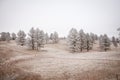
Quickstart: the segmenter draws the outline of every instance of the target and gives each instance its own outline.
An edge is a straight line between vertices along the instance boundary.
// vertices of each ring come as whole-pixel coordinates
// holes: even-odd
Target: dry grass
[[[23,47],[16,46],[14,42],[9,43],[5,43],[5,42],[0,43],[0,63],[1,61],[0,68],[0,80],[117,80],[116,75],[116,74],[120,74],[120,57],[119,48],[115,49],[114,51],[114,52],[109,51],[108,53],[102,52],[96,53],[96,50],[99,48],[94,48],[94,52],[90,51],[90,53],[72,54],[68,52],[66,47],[64,41],[61,42],[53,45],[51,44],[46,45],[44,49],[41,51],[35,52],[37,51],[28,50]],[[24,57],[26,56],[31,56],[29,57]],[[117,51],[116,53],[115,51],[116,49]],[[96,44],[95,44],[96,46],[98,45]],[[64,46],[64,47],[61,46],[65,45]],[[35,55],[33,54],[36,53]]]

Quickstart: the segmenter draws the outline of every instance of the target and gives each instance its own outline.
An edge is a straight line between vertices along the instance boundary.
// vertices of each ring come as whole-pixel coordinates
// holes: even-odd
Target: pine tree
[[[25,40],[26,35],[24,31],[20,30],[17,34],[17,36],[18,36],[16,40],[17,44],[22,46],[26,44],[25,43],[26,38]]]
[[[52,32],[50,35],[50,40],[53,40],[54,38],[54,34]]]
[[[16,34],[14,33],[12,33],[12,40],[15,40],[16,38]]]
[[[76,29],[74,28],[72,28],[69,33],[68,38],[69,48],[71,52],[76,52],[77,50],[77,41],[78,33]]]
[[[6,32],[2,32],[1,35],[1,40],[4,41],[6,40]]]
[[[105,35],[101,37],[100,42],[100,48],[105,51],[107,51],[110,47],[110,40],[106,34],[103,34]]]
[[[85,46],[88,52],[90,49],[92,49],[92,43],[93,45],[92,40],[89,34],[87,32],[85,39],[85,45],[87,46]]]
[[[113,35],[112,40],[112,42],[115,47],[118,47],[117,42],[117,41]]]
[[[27,42],[26,42],[28,46],[29,47],[33,49],[33,50],[37,49],[38,50],[42,47],[44,47],[45,40],[44,35],[45,35],[43,31],[38,28],[36,30],[32,27],[30,30],[29,35],[28,33],[29,37],[27,38]]]
[[[44,47],[45,40],[44,37],[45,35],[43,31],[38,29],[38,27],[35,32],[35,34],[36,46],[37,50],[42,47]]]
[[[32,27],[30,30],[28,36],[29,34],[29,37],[27,41],[27,45],[33,49],[34,51],[35,47],[35,29]],[[28,43],[29,43],[29,44],[28,45]]]
[[[104,46],[103,43],[103,35],[100,35],[99,40],[99,46],[102,51]]]
[[[47,32],[45,35],[45,43],[47,44],[49,40],[49,37]]]
[[[77,43],[78,51],[81,51],[82,52],[85,47],[85,34],[83,30],[81,29],[78,34],[77,39]]]
[[[54,32],[53,37],[53,43],[58,43],[59,39],[58,37],[58,33],[56,32]]]
[[[6,40],[8,43],[11,39],[10,34],[8,31],[6,34]]]
[[[117,43],[118,41],[120,45],[120,26],[117,30],[119,33],[118,32],[119,37]]]

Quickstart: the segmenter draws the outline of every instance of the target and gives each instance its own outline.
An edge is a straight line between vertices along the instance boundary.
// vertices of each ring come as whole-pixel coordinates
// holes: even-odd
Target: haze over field
[[[31,27],[38,27],[46,32],[50,33],[54,31],[57,31],[60,36],[66,36],[68,35],[68,31],[73,27],[77,28],[79,31],[81,28],[86,32],[92,32],[98,34],[103,34],[105,33],[109,35],[107,36],[117,36],[118,38],[118,34],[116,30],[119,26],[120,27],[120,4],[120,0],[58,0],[60,1],[56,0],[0,0],[0,32],[4,32],[2,31],[9,32],[13,32],[17,33],[20,29],[23,29],[27,34]]]

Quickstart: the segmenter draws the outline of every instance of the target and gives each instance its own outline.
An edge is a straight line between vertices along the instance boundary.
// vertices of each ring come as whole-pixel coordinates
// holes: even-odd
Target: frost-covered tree
[[[6,32],[2,32],[1,35],[1,40],[4,41],[6,40]]]
[[[118,47],[116,38],[113,36],[112,38],[112,42],[115,47]]]
[[[52,32],[50,35],[50,40],[53,40],[54,38],[54,34]]]
[[[47,44],[49,40],[49,37],[47,32],[45,35],[45,43]]]
[[[97,40],[98,40],[98,35],[96,34],[94,34],[94,39]]]
[[[93,45],[95,42],[95,34],[94,33],[90,33],[90,37],[91,37]]]
[[[35,41],[36,43],[35,36],[35,29],[32,27],[29,32],[28,34],[29,38],[27,38],[27,42],[26,42],[28,47],[31,47],[34,51],[35,47]]]
[[[53,37],[53,43],[58,43],[59,39],[58,34],[57,32],[54,32]]]
[[[81,29],[78,34],[77,39],[77,43],[78,51],[81,51],[82,53],[82,51],[85,47],[85,41],[86,37],[85,39],[85,34],[83,30]]]
[[[24,31],[20,30],[17,34],[18,37],[16,39],[17,44],[22,46],[25,45],[26,38],[25,40],[26,35]]]
[[[41,29],[40,31],[38,27],[35,32],[35,36],[36,48],[37,50],[42,47],[44,47],[45,40],[44,37],[45,35],[43,31]]]
[[[87,50],[88,52],[91,48],[92,50],[92,43],[93,45],[92,40],[92,39],[88,33],[85,35],[85,47]]]
[[[8,43],[11,39],[10,34],[8,31],[6,34],[6,40]]]
[[[120,43],[120,26],[117,30],[119,33],[118,32],[119,38],[118,39],[119,45]]]
[[[38,28],[36,30],[32,27],[30,30],[28,35],[30,36],[28,37],[26,42],[27,46],[33,49],[33,50],[36,49],[38,50],[42,47],[44,47],[45,39],[44,40],[44,35],[45,35],[43,31]]]
[[[72,28],[69,33],[68,38],[69,48],[71,52],[76,52],[77,50],[77,43],[78,33],[76,29],[74,28]]]
[[[12,33],[12,40],[15,40],[16,38],[16,34],[14,33]]]
[[[110,47],[110,40],[106,34],[103,35],[105,36],[100,36],[99,42],[100,40],[99,44],[100,42],[100,47],[102,50],[107,51]]]
[[[58,43],[59,40],[58,33],[56,32],[50,34],[50,39],[52,42],[53,43]]]

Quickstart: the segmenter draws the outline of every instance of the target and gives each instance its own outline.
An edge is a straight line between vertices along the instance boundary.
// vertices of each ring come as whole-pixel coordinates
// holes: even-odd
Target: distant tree
[[[53,37],[53,43],[58,43],[59,39],[58,34],[57,32],[54,32]]]
[[[117,43],[120,43],[119,39],[117,37],[116,39]]]
[[[95,34],[94,33],[90,33],[90,36],[92,40],[92,44],[96,43],[95,42]]]
[[[16,38],[16,34],[14,33],[12,33],[12,40],[15,40]]]
[[[22,46],[25,45],[26,38],[25,40],[26,35],[24,31],[20,30],[17,34],[18,37],[16,39],[17,44]]]
[[[35,29],[32,27],[29,32],[28,35],[30,37],[27,38],[27,42],[26,42],[29,48],[30,46],[34,51],[35,47],[35,41],[36,43],[35,36]]]
[[[2,32],[1,35],[1,40],[4,41],[6,40],[6,32]]]
[[[53,43],[58,43],[59,40],[58,33],[56,32],[50,34],[50,39],[52,42]]]
[[[105,36],[101,36],[100,39],[100,47],[102,50],[107,51],[110,47],[110,40],[106,34],[103,35]]]
[[[92,40],[89,34],[87,32],[85,39],[85,46],[88,52],[91,48],[92,50],[92,43],[93,45]]]
[[[119,33],[118,32],[119,38],[118,39],[119,45],[120,43],[120,26],[117,30]]]
[[[116,38],[113,36],[112,38],[112,42],[115,47],[118,47]]]
[[[28,47],[33,49],[33,50],[37,49],[38,50],[43,47],[44,47],[45,40],[44,36],[45,38],[45,35],[43,31],[38,28],[36,30],[32,27],[30,30],[28,35],[30,36],[28,37],[26,43]]]
[[[47,44],[49,40],[49,37],[47,32],[45,35],[45,43]]]
[[[8,43],[11,39],[10,34],[8,31],[5,36],[6,36],[6,40]]]
[[[81,29],[78,34],[77,39],[77,43],[78,51],[81,51],[82,53],[82,51],[85,47],[85,41],[86,37],[85,39],[85,34],[83,30]]]
[[[100,35],[99,40],[99,46],[102,51],[103,49],[103,45],[104,47],[103,42],[103,35]]]
[[[96,40],[98,40],[98,37],[96,33],[94,36],[95,41]]]
[[[53,40],[54,38],[54,34],[52,32],[50,35],[50,40]]]
[[[77,50],[77,43],[78,33],[76,29],[74,28],[72,28],[69,32],[68,38],[69,48],[71,52],[76,52]]]
[[[45,41],[44,37],[45,35],[43,31],[41,29],[40,31],[38,27],[35,32],[35,36],[36,48],[37,50],[42,47],[44,47],[44,43]]]

